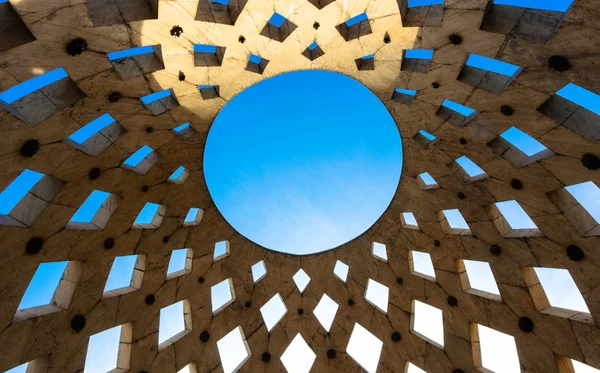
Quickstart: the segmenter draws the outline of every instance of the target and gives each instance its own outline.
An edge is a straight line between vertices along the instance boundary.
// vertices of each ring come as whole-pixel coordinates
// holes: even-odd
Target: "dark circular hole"
[[[302,308],[299,308],[297,312],[298,312],[299,315],[303,315],[304,311]]]
[[[563,72],[569,70],[571,66],[569,62],[565,57],[554,55],[549,58],[548,61],[549,68],[553,69],[554,71]]]
[[[201,276],[198,278],[198,282],[202,284],[203,282],[204,284],[205,280],[203,276]]]
[[[458,45],[462,43],[462,37],[456,34],[450,34],[448,38],[451,44],[452,43],[454,45]]]
[[[320,25],[318,22],[314,22],[313,27],[315,30],[319,29]]]
[[[266,363],[267,361],[268,363],[271,359],[271,354],[268,352],[263,352],[263,354],[261,356],[261,360]]]
[[[101,170],[98,168],[92,168],[89,172],[89,174],[88,175],[91,180],[94,180],[100,177],[101,173]]]
[[[391,38],[390,38],[389,34],[386,33],[383,40],[385,44],[389,44],[391,42]]]
[[[26,157],[30,158],[37,153],[37,152],[40,148],[40,145],[38,141],[34,139],[30,139],[25,142],[22,146],[20,150],[20,154],[24,157]]]
[[[103,244],[104,248],[108,250],[113,248],[115,244],[115,240],[112,238],[106,238]]]
[[[511,182],[511,187],[514,189],[519,190],[523,188],[522,182],[518,179],[512,179]]]
[[[513,113],[514,112],[512,107],[508,105],[503,105],[500,107],[500,111],[503,115],[507,116],[511,116]]]
[[[432,85],[433,88],[436,89],[440,87],[440,84],[437,82],[433,82]]]
[[[352,299],[348,299],[347,304],[350,306],[354,305],[354,300]]]
[[[533,322],[530,318],[526,317],[521,317],[518,322],[519,327],[522,331],[527,333],[532,332],[534,328],[534,324]]]
[[[460,139],[459,137],[459,143],[464,145],[465,143],[466,145],[467,141],[465,138],[461,137]]]
[[[199,338],[201,342],[207,342],[209,340],[210,336],[211,335],[207,332],[209,331],[202,331],[200,334]]]
[[[183,28],[177,25],[175,27],[174,25],[170,31],[171,36],[176,37],[180,37],[180,36],[183,32]]]
[[[334,349],[329,349],[327,352],[327,357],[330,359],[334,359],[336,356],[336,350]]]
[[[251,301],[247,301],[246,300],[245,305],[246,308],[250,308],[252,306],[252,302]]]
[[[144,193],[148,191],[149,189],[150,188],[146,185],[145,185],[141,187],[141,192],[145,192]]]
[[[402,339],[401,334],[397,332],[393,332],[391,336],[392,341],[397,342],[398,342]]]
[[[500,255],[501,251],[501,247],[495,244],[492,244],[489,249],[490,253],[496,256]]]
[[[147,305],[151,305],[154,304],[155,300],[155,296],[151,294],[150,294],[145,297],[145,302]]]
[[[146,133],[148,133],[149,134],[154,132],[154,128],[152,126],[148,126],[146,129]]]
[[[87,48],[88,45],[86,40],[82,38],[76,38],[69,42],[66,47],[66,50],[69,55],[74,56],[82,54]]]
[[[396,280],[397,283],[401,285],[402,283],[403,285],[403,278],[401,277],[397,277]]]
[[[169,236],[164,236],[162,240],[164,244],[165,243],[168,243],[169,241]]]
[[[72,318],[71,323],[71,327],[74,331],[78,332],[84,329],[84,328],[86,324],[86,320],[84,316],[82,315],[77,315]]]
[[[185,81],[186,79],[186,75],[181,71],[179,71],[179,76],[178,74],[179,81]]]
[[[438,240],[434,240],[434,246],[437,247],[441,246],[441,242]]]
[[[590,170],[596,170],[600,168],[600,160],[596,155],[592,154],[584,154],[582,157],[582,162],[584,167]]]
[[[238,39],[239,43],[242,43],[242,45],[245,41],[246,40],[244,36],[240,35]]]
[[[574,245],[567,246],[566,253],[569,258],[570,259],[574,261],[580,261],[584,258],[584,254],[583,252],[578,246]]]
[[[462,200],[463,199],[467,198],[466,197],[464,193],[460,192],[458,194],[457,192],[457,197]]]
[[[32,255],[38,254],[41,250],[43,245],[43,239],[39,237],[33,237],[27,242],[25,250],[27,254]]]
[[[451,372],[454,373],[463,373],[465,372],[461,369],[455,369]]]
[[[448,305],[452,306],[453,307],[457,306],[458,302],[457,298],[456,298],[453,296],[448,296],[447,301]]]
[[[121,93],[116,91],[111,93],[110,93],[108,97],[109,102],[114,103],[119,101],[122,97]]]

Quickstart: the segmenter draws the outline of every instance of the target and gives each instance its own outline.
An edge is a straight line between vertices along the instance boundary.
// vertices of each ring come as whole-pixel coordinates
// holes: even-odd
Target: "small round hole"
[[[25,250],[27,254],[32,255],[38,254],[41,250],[44,242],[42,238],[38,237],[33,237],[27,242]]]
[[[453,296],[448,296],[447,300],[448,306],[449,304],[452,308],[453,307],[457,306],[458,302],[457,298]]]
[[[441,242],[438,240],[434,240],[434,246],[437,247],[441,246]]]
[[[198,282],[202,284],[206,281],[205,280],[203,276],[201,276],[198,278]]]
[[[433,82],[432,85],[433,88],[436,89],[440,87],[440,84],[437,82]]]
[[[170,31],[171,36],[174,37],[180,37],[183,32],[183,28],[178,25],[175,26],[174,25]]]
[[[327,357],[330,359],[334,359],[336,356],[336,350],[334,349],[329,349],[327,352]]]
[[[100,177],[101,173],[101,170],[98,168],[92,168],[89,172],[89,174],[88,175],[91,180],[94,180]]]
[[[271,359],[271,354],[268,352],[263,352],[263,354],[261,356],[261,360],[266,363],[270,361]]]
[[[458,192],[457,195],[458,198],[462,200],[466,198],[465,194],[462,192]]]
[[[353,306],[354,304],[354,300],[352,299],[348,299],[347,303],[349,306]]]
[[[206,342],[210,339],[210,335],[208,331],[203,331],[202,333],[201,331],[199,338],[201,342]]]
[[[239,43],[242,43],[242,45],[245,41],[246,40],[244,36],[240,35],[238,39]]]
[[[314,22],[313,27],[315,30],[319,29],[320,25],[318,22]]]
[[[461,137],[460,139],[459,137],[459,143],[464,145],[465,143],[466,145],[467,141],[465,138]]]
[[[179,73],[178,77],[179,81],[185,81],[186,79],[186,75],[181,71],[179,71]]]
[[[303,315],[304,311],[302,308],[299,308],[297,312],[298,312],[299,315]]]
[[[245,305],[246,308],[250,308],[252,306],[252,302],[251,301],[247,301],[246,300]]]
[[[554,55],[549,58],[548,61],[549,68],[550,68],[561,73],[570,69],[571,66],[569,62],[565,57]]]
[[[391,41],[390,35],[386,32],[386,33],[383,40],[385,44],[389,44]]]
[[[584,254],[583,252],[578,246],[574,245],[567,246],[566,253],[569,258],[570,259],[574,261],[580,261],[584,258]]]
[[[84,316],[82,315],[77,315],[72,318],[71,323],[71,329],[77,332],[83,330],[86,325],[86,320]]]
[[[587,153],[583,155],[581,160],[583,164],[583,166],[589,170],[596,170],[600,168],[600,159],[596,155]]]
[[[501,251],[501,247],[495,244],[492,244],[489,249],[490,253],[496,256],[500,255]]]
[[[119,101],[122,97],[121,93],[116,91],[111,93],[110,93],[108,97],[109,102],[114,103]]]
[[[105,249],[109,250],[113,248],[115,244],[115,240],[112,238],[108,238],[104,241],[103,245]]]
[[[145,185],[141,187],[141,192],[145,192],[144,193],[148,191],[149,189],[150,188],[146,185]]]
[[[403,283],[403,278],[401,277],[397,277],[396,280],[397,284],[398,284],[402,285]]]
[[[462,37],[456,34],[450,34],[448,38],[451,44],[456,45],[458,45],[462,43]]]
[[[149,134],[154,132],[154,128],[152,126],[148,126],[145,131]]]
[[[500,108],[500,112],[505,116],[511,116],[514,112],[512,107],[508,105],[502,105]]]
[[[162,243],[168,243],[170,238],[168,237],[170,236],[164,236],[162,241],[164,242]]]
[[[516,190],[519,190],[523,188],[522,182],[518,179],[512,179],[511,182],[511,187]]]
[[[532,332],[534,328],[534,324],[533,322],[530,318],[526,317],[521,317],[518,322],[519,327],[522,331],[527,333]]]
[[[147,305],[151,305],[154,304],[155,300],[155,296],[151,294],[150,294],[145,297],[145,302]]]
[[[24,157],[30,158],[34,156],[40,148],[40,145],[38,141],[34,139],[30,139],[25,142],[22,146],[20,150],[20,154]]]
[[[74,56],[82,54],[87,48],[88,45],[86,40],[82,38],[76,38],[69,42],[66,47],[66,50],[69,55]]]
[[[397,342],[399,342],[402,338],[401,339],[401,334],[397,332],[393,332],[391,336],[392,341]]]

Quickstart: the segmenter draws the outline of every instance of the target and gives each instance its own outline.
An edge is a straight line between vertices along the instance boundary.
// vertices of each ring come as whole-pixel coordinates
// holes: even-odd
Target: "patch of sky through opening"
[[[401,140],[395,123],[386,108],[372,92],[355,80],[338,73],[314,70],[286,73],[255,84],[234,97],[220,112],[209,132],[204,155],[204,173],[210,193],[221,213],[236,230],[254,242],[272,250],[300,255],[321,252],[334,248],[357,237],[373,225],[387,208],[398,186],[402,163]]]

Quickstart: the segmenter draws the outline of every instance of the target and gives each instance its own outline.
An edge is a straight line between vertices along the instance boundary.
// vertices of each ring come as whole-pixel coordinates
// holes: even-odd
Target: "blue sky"
[[[232,99],[217,116],[209,133],[204,157],[204,172],[211,195],[220,211],[236,230],[255,242],[274,250],[298,254],[314,253],[335,247],[359,235],[376,221],[389,204],[398,184],[402,162],[400,137],[395,124],[385,107],[368,89],[358,82],[341,74],[322,71],[300,71],[277,76],[252,86]]]
[[[550,10],[564,12],[568,9],[571,4],[572,4],[573,0],[494,0],[494,4],[505,5],[509,5],[527,8]]]

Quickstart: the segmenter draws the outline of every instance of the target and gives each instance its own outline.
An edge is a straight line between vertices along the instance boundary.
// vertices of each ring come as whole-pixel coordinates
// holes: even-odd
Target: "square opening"
[[[580,183],[560,188],[548,194],[550,198],[580,235],[585,237],[592,236],[600,236],[600,189],[597,184],[591,181]]]
[[[315,316],[319,322],[328,333],[336,316],[339,305],[334,301],[326,294],[323,294],[321,299],[315,308],[313,312]]]
[[[241,326],[238,326],[231,331],[217,342],[217,348],[218,350],[222,368],[224,373],[233,373],[239,370],[251,356],[251,352],[246,339],[245,335]]]
[[[470,228],[462,215],[458,209],[449,209],[438,212],[438,217],[443,231],[448,234],[468,235],[472,235]]]
[[[180,139],[184,140],[190,137],[196,132],[189,122],[186,122],[176,127],[172,130]]]
[[[462,287],[465,292],[483,297],[491,300],[502,301],[499,290],[489,263],[480,261],[466,260],[459,259],[457,263],[458,267],[459,277]]]
[[[431,281],[436,282],[436,277],[434,268],[432,260],[430,254],[425,252],[413,251],[409,251],[409,268],[411,273],[418,276]]]
[[[527,214],[517,201],[513,200],[498,202],[490,206],[490,215],[495,226],[503,237],[533,237],[542,236],[541,232],[531,218]]]
[[[407,361],[404,373],[428,373],[415,365]]]
[[[456,79],[462,82],[491,92],[499,94],[518,76],[522,69],[521,67],[515,65],[491,58],[471,53],[469,53],[467,59]]]
[[[379,310],[385,314],[387,313],[389,296],[389,288],[386,286],[371,279],[369,279],[367,285],[365,293],[365,300],[374,307]]]
[[[103,229],[114,212],[117,208],[120,202],[120,198],[113,194],[98,190],[94,190],[77,210],[68,223],[66,227],[68,229],[93,230],[99,230]]]
[[[160,310],[160,319],[158,337],[158,347],[159,351],[169,346],[174,343],[192,330],[191,309],[190,304],[188,300],[183,300],[166,307],[165,307]]]
[[[136,218],[132,226],[132,229],[158,229],[166,213],[166,209],[164,206],[151,202],[147,202],[142,209]]]
[[[124,373],[129,371],[132,339],[132,324],[127,324],[117,326],[93,335],[89,339],[85,362],[84,373],[107,372]]]
[[[424,173],[419,174],[416,179],[417,183],[422,190],[426,190],[439,188],[439,186],[434,178],[427,172],[422,172]]]
[[[276,12],[272,14],[272,15],[262,30],[260,34],[261,35],[271,39],[279,42],[283,42],[297,27],[296,25],[287,19],[282,15]]]
[[[128,80],[157,71],[164,70],[165,67],[163,62],[162,49],[160,45],[151,45],[147,46],[141,46],[113,52],[106,54],[115,71],[122,80]]]
[[[200,44],[194,44],[193,48],[194,54],[194,66],[198,67],[201,66],[207,67],[214,66],[221,66],[226,48],[212,45]]]
[[[129,293],[134,291],[140,289],[145,268],[145,255],[130,255],[128,256],[117,256],[114,260],[105,285],[102,297],[107,298]]]
[[[281,361],[288,373],[306,373],[310,372],[316,358],[316,355],[302,337],[300,333],[298,333],[281,356]]]
[[[470,325],[470,332],[474,367],[479,370],[485,372],[520,373],[521,371],[516,345],[514,337],[495,330],[482,325],[474,323]]]
[[[253,72],[258,74],[262,74],[266,68],[269,62],[270,61],[266,59],[254,54],[250,54],[249,58],[247,63],[246,70],[247,71]]]
[[[402,227],[408,229],[419,230],[419,227],[416,219],[413,213],[411,212],[404,212],[400,214],[401,223]]]
[[[359,14],[336,26],[336,28],[340,34],[347,42],[372,33],[371,26],[366,12],[364,12]]]
[[[413,72],[426,73],[428,72],[431,64],[434,52],[433,50],[423,49],[409,49],[407,50],[403,50],[402,61],[401,66],[401,70],[409,72]]]
[[[479,166],[467,157],[463,155],[455,160],[450,166],[453,172],[466,184],[486,179],[489,177]]]
[[[215,243],[214,252],[213,258],[215,262],[224,258],[230,255],[230,246],[229,241],[225,240],[226,241],[220,241]]]
[[[417,300],[413,300],[411,309],[410,332],[439,348],[444,350],[444,339],[443,316],[442,310]]]
[[[317,43],[316,41],[313,41],[301,54],[310,60],[313,61],[318,58],[325,54],[324,52]]]
[[[192,268],[193,252],[190,248],[183,248],[181,249],[177,249],[172,251],[167,270],[167,274],[166,279],[168,280],[190,273]]]
[[[402,22],[405,27],[420,27],[427,26],[425,27],[440,26],[442,22],[444,11],[444,0],[397,0],[400,11]]]
[[[284,302],[279,293],[277,293],[266,303],[260,308],[260,311],[266,327],[269,333],[275,327],[276,327],[286,314],[287,314],[288,310]]]
[[[361,325],[356,322],[353,329],[345,352],[364,370],[369,373],[376,373],[383,345],[383,342]]]
[[[236,299],[232,278],[229,278],[211,287],[211,301],[213,316],[217,315],[220,312],[234,302]]]
[[[5,51],[36,40],[35,36],[31,32],[19,15],[7,0],[0,0],[0,34],[2,37],[0,40],[0,52]]]

